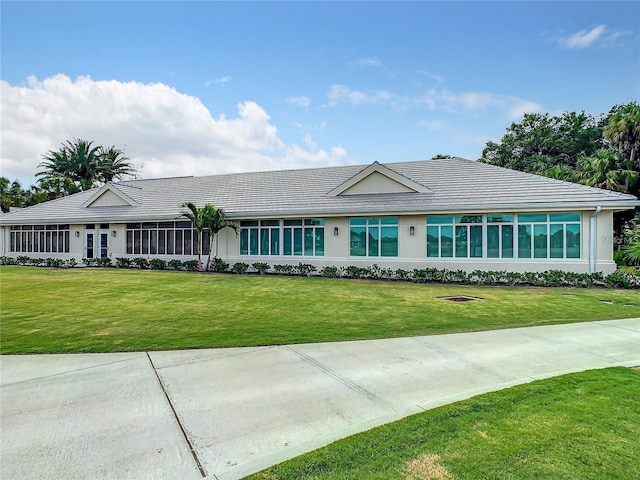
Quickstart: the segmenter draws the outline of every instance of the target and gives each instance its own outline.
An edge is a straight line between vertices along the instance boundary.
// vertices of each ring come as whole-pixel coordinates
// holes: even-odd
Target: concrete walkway
[[[417,412],[485,392],[569,372],[619,365],[640,365],[640,318],[483,332],[383,340],[289,346],[138,353],[17,356],[0,356],[0,479],[45,479],[236,479],[340,438]]]

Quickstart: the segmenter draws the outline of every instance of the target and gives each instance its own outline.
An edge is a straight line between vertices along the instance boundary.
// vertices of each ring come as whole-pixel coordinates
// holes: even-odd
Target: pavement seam
[[[207,477],[207,474],[187,433],[181,421],[165,386],[150,356],[149,352],[145,352],[159,384],[182,434],[189,448],[189,450],[203,479]]]
[[[320,362],[301,352],[289,346],[284,347],[289,350],[311,365],[315,366],[342,383],[378,404],[395,412],[396,410],[393,405],[387,402],[371,392],[333,371]]]
[[[142,358],[143,354],[135,357],[94,365],[88,367],[84,367],[66,371],[29,379],[0,385],[0,388],[27,383],[35,381],[39,381],[55,377],[79,372],[84,370],[88,370],[116,364],[136,360]]]

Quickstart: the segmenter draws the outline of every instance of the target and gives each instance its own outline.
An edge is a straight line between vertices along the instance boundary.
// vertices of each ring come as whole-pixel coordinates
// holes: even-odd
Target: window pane
[[[381,256],[390,257],[398,257],[398,227],[381,227]]]
[[[319,219],[305,219],[304,221],[304,225],[314,226],[315,225],[324,225],[324,219],[317,218]]]
[[[279,226],[279,220],[262,220],[260,223],[261,226]]]
[[[144,222],[146,223],[142,223],[142,228],[145,229],[157,229],[157,223],[155,222]],[[103,228],[102,226],[101,224],[101,228]]]
[[[182,255],[183,251],[183,230],[176,230],[175,233],[175,254],[178,255]]]
[[[564,258],[564,230],[563,225],[559,224],[551,224],[550,227],[549,243],[550,251],[550,258]]]
[[[249,230],[249,254],[252,255],[258,255],[258,230],[257,228],[253,228]]]
[[[518,221],[521,222],[546,222],[547,220],[547,214],[518,214]]]
[[[313,228],[304,228],[304,255],[308,256],[312,256],[313,254],[314,237]]]
[[[439,228],[436,226],[427,226],[427,257],[439,257]]]
[[[464,215],[462,216],[456,216],[456,223],[464,223],[462,224],[471,223],[482,223],[482,216],[480,215]]]
[[[191,229],[192,227],[192,225],[190,221],[178,221],[180,222],[176,222],[176,228],[180,228]]]
[[[547,258],[548,254],[547,253],[548,248],[547,225],[546,224],[542,225],[534,225],[534,258]]]
[[[133,254],[133,231],[127,231],[126,234],[126,253],[129,254]]]
[[[174,230],[167,230],[166,235],[167,235],[166,244],[166,253],[170,255],[174,254],[175,239],[174,238]]]
[[[303,247],[302,228],[295,228],[294,231],[294,255],[302,255],[303,251]]]
[[[513,222],[513,214],[488,214],[487,217],[487,222],[492,223],[509,223]]]
[[[164,230],[159,230],[158,233],[158,254],[164,255],[165,253],[165,245],[166,231]]]
[[[149,248],[149,253],[152,254],[157,254],[157,240],[158,236],[157,234],[157,230],[152,230],[148,233],[150,233]]]
[[[247,229],[241,229],[240,232],[240,255],[248,255],[249,251],[249,230]]]
[[[301,226],[302,224],[302,220],[284,220],[284,225],[287,226]]]
[[[382,217],[380,223],[383,225],[397,225],[398,223],[398,217]]]
[[[283,255],[291,255],[292,253],[292,229],[290,228],[284,228],[283,233],[284,237],[283,242]],[[286,220],[285,223],[286,225]]]
[[[271,255],[279,255],[279,249],[280,243],[279,238],[280,232],[278,228],[274,228],[272,229],[271,230]]]
[[[246,221],[240,221],[240,225],[241,227],[246,226],[258,226],[260,222],[256,221],[248,221],[244,220]]]
[[[570,224],[566,226],[566,258],[580,258],[580,224]]]
[[[324,228],[315,228],[315,255],[318,256],[324,256]]]
[[[350,229],[350,256],[366,256],[366,227],[353,227],[353,225]]]
[[[441,243],[441,257],[453,257],[453,226],[440,226],[441,234],[440,241]]]
[[[531,225],[518,225],[518,258],[531,258],[532,254],[531,247]]]
[[[455,257],[468,257],[467,248],[467,226],[456,227]]]
[[[555,214],[550,214],[550,222],[575,222],[580,221],[580,213],[557,213]]]
[[[191,255],[192,253],[192,230],[184,230],[183,233],[183,254],[186,255]]]
[[[69,253],[70,249],[70,233],[68,230],[64,232],[65,249],[64,250],[65,253]]]
[[[513,240],[514,242],[513,233],[513,225],[504,225],[500,228],[502,228],[502,258],[513,258]]]
[[[500,258],[500,226],[496,225],[487,225],[487,258]]]
[[[210,233],[208,229],[206,229],[202,231],[201,243],[202,241],[202,254],[205,255],[209,255],[210,243]]]
[[[264,229],[260,229],[260,255],[269,255],[270,248],[269,247],[269,229],[268,229],[262,228]]]
[[[149,252],[149,231],[147,230],[143,230],[142,233],[142,254],[148,254]]]
[[[375,227],[368,227],[368,256],[379,256],[379,228]]]
[[[428,217],[427,218],[427,224],[429,225],[448,224],[452,224],[453,222],[453,217],[451,216],[430,216]]]
[[[366,225],[366,219],[364,218],[351,218],[350,221],[350,225],[353,226],[362,225]]]
[[[378,217],[371,217],[367,218],[367,225],[369,225],[376,226],[380,224],[380,218]]]
[[[482,226],[475,225],[470,227],[470,257],[474,258],[478,258],[482,257]]]

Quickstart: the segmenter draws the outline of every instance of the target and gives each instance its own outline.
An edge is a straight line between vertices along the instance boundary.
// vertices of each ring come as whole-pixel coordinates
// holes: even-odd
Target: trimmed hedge
[[[231,266],[222,259],[213,258],[210,265],[209,272],[245,274],[250,273],[286,275],[309,276],[313,275],[329,278],[342,278],[402,281],[417,283],[433,283],[508,286],[576,287],[580,288],[599,287],[611,288],[640,289],[640,276],[637,271],[633,272],[620,270],[606,276],[599,272],[593,274],[568,272],[559,270],[550,270],[542,272],[517,272],[476,270],[469,273],[462,270],[454,270],[431,268],[418,268],[411,270],[382,268],[375,264],[367,267],[353,266],[340,267],[332,266],[325,266],[318,272],[316,266],[300,262],[298,265],[286,264],[276,264],[272,266],[263,262],[257,262],[250,265],[240,261]],[[117,257],[115,266],[119,268],[162,269],[193,271],[198,270],[198,260],[183,261],[175,259],[167,261],[155,258],[150,260],[142,257],[130,258]],[[75,259],[39,258],[31,258],[27,256],[9,257],[0,257],[0,265],[23,265],[44,266],[56,268],[68,268],[76,265]],[[113,267],[111,258],[88,259],[84,257],[83,262],[87,267]]]

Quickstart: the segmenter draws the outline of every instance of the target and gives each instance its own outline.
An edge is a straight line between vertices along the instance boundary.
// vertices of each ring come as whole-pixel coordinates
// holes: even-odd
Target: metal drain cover
[[[442,299],[455,302],[465,302],[469,301],[480,300],[479,298],[467,296],[452,296],[450,297],[441,297]]]

